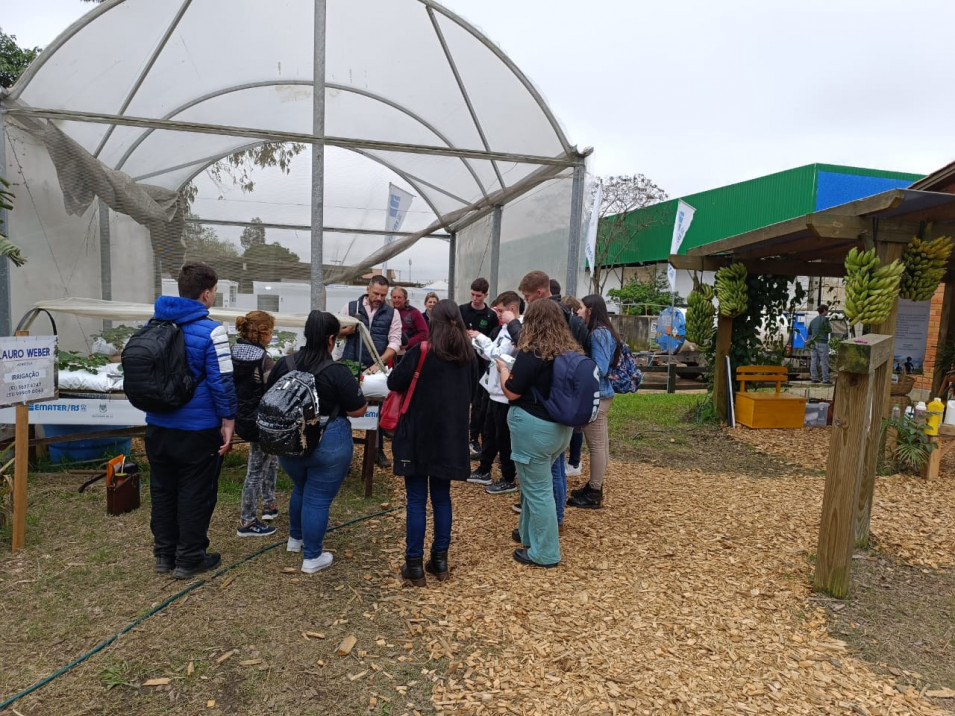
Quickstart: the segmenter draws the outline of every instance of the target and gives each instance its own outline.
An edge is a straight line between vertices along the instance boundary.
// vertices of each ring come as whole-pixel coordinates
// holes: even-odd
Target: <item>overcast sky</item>
[[[473,23],[508,54],[540,90],[574,144],[595,149],[591,169],[599,175],[645,173],[673,198],[814,162],[922,173],[930,172],[955,159],[955,94],[949,57],[955,4],[950,0],[713,0],[657,2],[622,0],[446,0],[445,5]],[[91,6],[77,0],[3,0],[0,24],[24,46],[44,46]]]
[[[721,0],[652,1],[632,0],[449,0],[444,4],[479,27],[509,55],[542,92],[574,144],[595,147],[593,168],[598,175],[644,172],[674,197],[814,162],[927,173],[955,159],[955,94],[949,55],[955,7],[951,0]],[[6,32],[17,35],[21,45],[44,46],[91,6],[78,0],[5,0],[0,22]]]

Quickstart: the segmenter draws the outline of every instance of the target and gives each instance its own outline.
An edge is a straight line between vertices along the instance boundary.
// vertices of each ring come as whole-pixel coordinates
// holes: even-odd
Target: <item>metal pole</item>
[[[574,167],[573,176],[569,239],[568,246],[566,279],[564,290],[564,295],[577,295],[577,280],[582,229],[582,225],[584,190],[584,164],[579,164]]]
[[[101,198],[98,202],[99,222],[100,253],[101,257],[101,299],[106,300],[112,300],[111,261],[111,239],[109,217],[109,207]],[[103,321],[103,330],[112,328],[112,321],[107,319]]]
[[[449,252],[448,257],[448,298],[455,300],[455,281],[456,261],[457,239],[457,232],[451,231],[448,247]]]
[[[10,260],[0,259],[0,336],[11,336],[13,327],[12,321]],[[0,175],[6,174],[6,137],[3,111],[0,107]],[[0,209],[0,233],[10,236],[7,211]]]
[[[499,265],[500,263],[500,247],[503,207],[500,205],[495,205],[492,217],[492,223],[490,241],[490,252],[489,293],[491,300],[498,295]]]
[[[313,109],[312,146],[311,247],[311,308],[324,310],[326,306],[326,296],[323,272],[324,182],[325,126],[326,22],[326,0],[315,0],[314,8]]]

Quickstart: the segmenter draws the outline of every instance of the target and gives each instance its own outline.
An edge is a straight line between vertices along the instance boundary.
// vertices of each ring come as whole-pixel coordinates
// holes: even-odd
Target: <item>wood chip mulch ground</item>
[[[394,580],[390,602],[403,612],[410,630],[426,642],[434,658],[447,657],[447,670],[436,672],[432,701],[437,713],[495,714],[944,714],[951,700],[928,701],[925,692],[878,674],[826,631],[826,611],[811,597],[811,556],[816,550],[828,431],[742,431],[726,432],[726,440],[742,440],[791,462],[793,473],[763,479],[731,474],[707,474],[688,464],[662,468],[613,461],[607,477],[604,510],[567,510],[561,567],[551,570],[524,567],[512,560],[513,495],[490,496],[480,486],[460,484],[453,488],[455,517],[451,580],[415,590]],[[943,464],[942,479],[931,483],[900,475],[879,479],[871,524],[880,545],[910,562],[933,567],[955,564],[955,470]],[[394,567],[400,564],[403,545],[394,545]]]

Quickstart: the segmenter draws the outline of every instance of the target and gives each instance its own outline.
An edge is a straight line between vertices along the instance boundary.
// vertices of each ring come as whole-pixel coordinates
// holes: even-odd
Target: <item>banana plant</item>
[[[0,231],[0,258],[8,258],[18,267],[22,266],[26,263],[27,259],[22,253],[19,247],[14,244]],[[0,176],[0,210],[13,210],[12,201],[14,197],[13,193],[9,191],[9,182]]]

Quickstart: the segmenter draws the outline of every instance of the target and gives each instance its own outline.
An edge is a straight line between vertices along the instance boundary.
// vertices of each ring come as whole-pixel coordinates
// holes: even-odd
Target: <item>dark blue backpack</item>
[[[544,400],[537,389],[533,389],[535,399],[544,406],[553,420],[566,426],[577,427],[591,423],[596,419],[600,403],[599,386],[599,370],[595,362],[585,355],[569,351],[560,354],[554,359],[553,379],[549,397]]]
[[[621,394],[637,392],[642,380],[642,373],[637,366],[631,351],[626,343],[621,342],[621,350],[617,364],[611,367],[608,377],[615,393]]]

